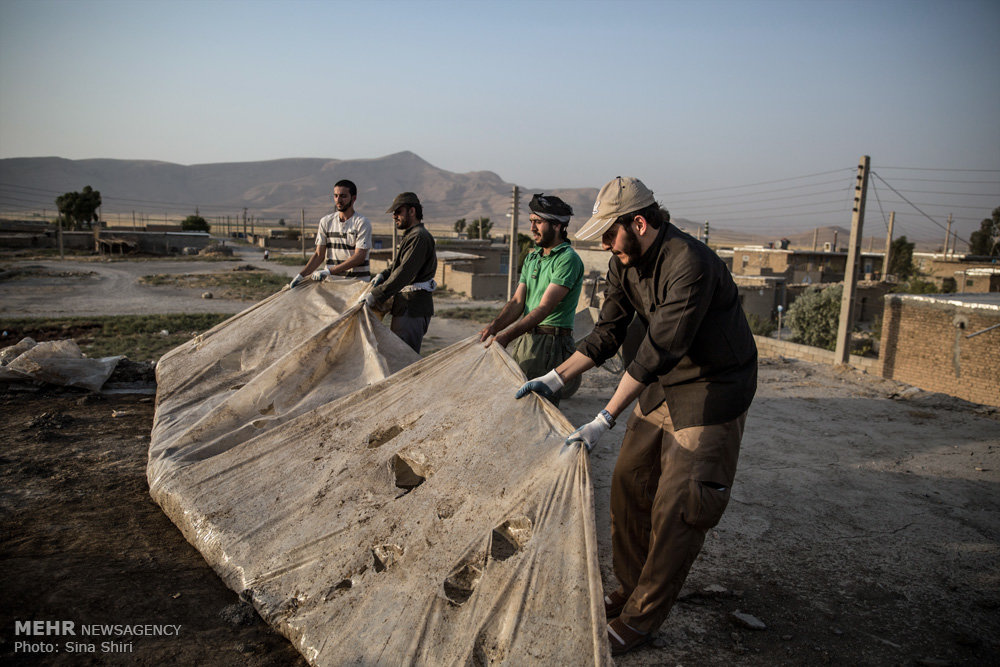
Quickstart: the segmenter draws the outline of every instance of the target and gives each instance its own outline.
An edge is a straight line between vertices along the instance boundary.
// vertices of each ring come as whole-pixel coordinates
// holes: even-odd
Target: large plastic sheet
[[[499,345],[485,349],[473,337],[421,360],[364,308],[353,305],[365,286],[347,281],[330,281],[281,292],[165,356],[157,367],[158,393],[148,472],[151,494],[229,586],[255,605],[261,616],[289,638],[312,664],[609,664],[597,554],[589,464],[585,451],[561,447],[572,426],[553,405],[536,397],[512,398],[524,376]]]
[[[85,357],[76,342],[70,339],[37,343],[27,336],[14,345],[0,350],[0,382],[30,381],[83,388],[93,392],[99,391],[123,356],[115,356],[93,359]]]

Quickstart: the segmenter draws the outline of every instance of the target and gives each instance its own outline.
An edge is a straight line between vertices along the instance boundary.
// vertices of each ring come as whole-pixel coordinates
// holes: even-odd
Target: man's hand
[[[368,307],[373,309],[376,304],[376,300],[373,294],[370,291],[365,297],[365,303]]]
[[[547,374],[531,380],[525,383],[519,388],[515,394],[515,398],[519,399],[531,392],[534,392],[543,397],[549,399],[553,397],[554,393],[564,386],[564,382],[554,369]]]
[[[288,285],[289,288],[294,288],[302,282],[304,278],[301,274],[297,274],[290,282]]]
[[[311,279],[318,282],[323,280],[331,275],[331,271],[328,269],[325,269],[314,272],[311,276]]]
[[[584,445],[589,453],[603,435],[614,426],[608,419],[604,410],[595,417],[595,419],[579,428],[566,438],[565,445],[569,446],[575,443]]]
[[[370,284],[373,288],[385,281],[385,274],[379,273],[372,279]]]
[[[486,342],[486,346],[485,344],[484,347],[488,347],[492,344],[493,340],[486,340],[497,334],[493,327],[492,323],[485,327],[479,332],[480,338],[480,342]]]

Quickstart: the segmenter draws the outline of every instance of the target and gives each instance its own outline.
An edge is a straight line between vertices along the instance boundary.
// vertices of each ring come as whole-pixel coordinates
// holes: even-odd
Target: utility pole
[[[518,186],[514,185],[512,193],[513,197],[513,207],[511,217],[511,221],[509,247],[509,267],[507,291],[507,300],[510,301],[513,295],[516,276],[516,269],[515,264],[517,257],[517,249],[518,245],[517,240],[518,221],[519,191]]]
[[[889,269],[891,261],[891,251],[893,232],[895,212],[891,210],[889,219],[882,272],[882,280],[885,281],[889,273]]]
[[[818,227],[814,229],[813,241],[812,246],[812,250],[814,253],[817,249],[818,237]]]
[[[247,210],[248,209],[244,208],[242,217],[243,223],[243,238],[245,242],[247,239]]]
[[[835,363],[842,364],[848,363],[850,354],[850,337],[853,326],[853,306],[861,249],[867,186],[870,167],[870,156],[864,155],[860,159],[854,192],[852,215],[852,224],[848,252],[835,353]]]
[[[947,225],[946,235],[945,239],[944,248],[944,259],[947,260],[949,253],[949,244],[951,240],[952,214],[949,214]]]
[[[300,222],[300,242],[303,261],[306,257],[305,246],[304,217],[304,209],[301,209]]]
[[[392,254],[390,262],[390,268],[394,261],[395,262],[397,250],[398,242],[398,230],[396,226],[394,216],[391,224],[392,230]]]

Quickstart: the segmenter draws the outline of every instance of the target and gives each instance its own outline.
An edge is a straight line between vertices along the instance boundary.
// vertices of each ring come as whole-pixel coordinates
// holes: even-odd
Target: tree
[[[970,239],[970,254],[982,256],[1000,256],[1000,207],[996,207],[992,212],[991,218],[986,218],[981,221],[980,229],[972,233]]]
[[[518,235],[518,246],[519,250],[517,263],[520,271],[527,256],[535,247],[534,241],[532,237],[519,232]]]
[[[190,215],[180,224],[183,231],[199,231],[210,232],[210,225],[201,215]]]
[[[278,222],[279,227],[280,226],[284,226],[286,225],[285,220],[284,218],[280,218]]]
[[[457,220],[454,224],[454,229],[456,233],[461,234],[465,230],[466,224],[466,218],[462,218]]]
[[[488,217],[481,217],[469,222],[466,228],[469,239],[485,239],[490,238],[490,231],[493,226]]]
[[[906,236],[904,235],[893,240],[891,246],[891,257],[888,273],[895,276],[900,280],[907,280],[917,272],[913,263],[913,253],[915,244],[908,242]]]
[[[825,288],[811,287],[792,303],[788,310],[786,321],[792,333],[792,341],[830,350],[835,350],[843,289],[843,285],[833,285]]]
[[[83,188],[82,192],[68,192],[56,198],[55,203],[64,221],[74,229],[81,229],[86,222],[88,227],[92,227],[92,223],[99,221],[97,211],[102,203],[101,194],[88,185]]]

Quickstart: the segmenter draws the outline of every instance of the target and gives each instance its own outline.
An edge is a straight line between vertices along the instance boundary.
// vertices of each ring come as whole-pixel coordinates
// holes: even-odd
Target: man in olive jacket
[[[613,565],[619,588],[605,595],[609,643],[614,656],[646,644],[669,613],[710,528],[718,523],[730,498],[746,416],[756,390],[757,352],[734,282],[724,262],[707,246],[669,223],[669,213],[657,204],[651,191],[637,179],[619,177],[606,184],[599,194],[592,217],[575,235],[579,239],[601,238],[602,246],[611,252],[604,305],[594,329],[578,346],[576,353],[548,374],[527,382],[516,392],[518,398],[532,391],[547,397],[569,380],[612,357],[622,343],[634,315],[646,325],[646,334],[610,401],[594,420],[567,437],[566,444],[583,444],[589,451],[635,398],[639,401],[629,420],[613,474],[610,500]]]
[[[434,238],[422,223],[422,207],[416,193],[404,192],[397,196],[386,213],[392,213],[396,228],[404,232],[396,255],[390,267],[377,274],[372,281],[373,288],[366,298],[368,306],[377,309],[392,297],[390,329],[418,353],[434,311],[432,293],[437,286],[434,278],[437,268],[437,262]]]

